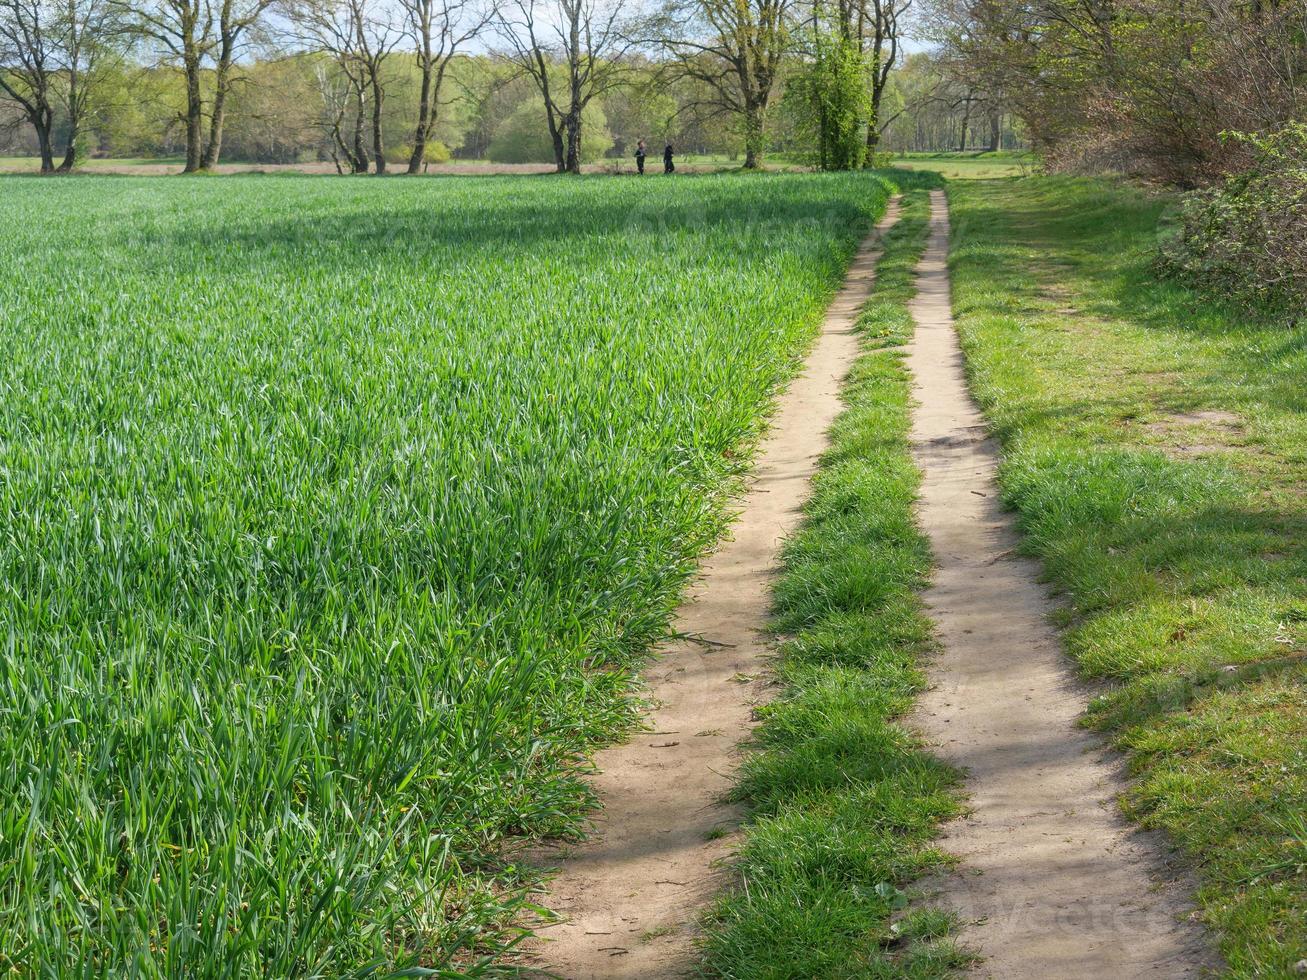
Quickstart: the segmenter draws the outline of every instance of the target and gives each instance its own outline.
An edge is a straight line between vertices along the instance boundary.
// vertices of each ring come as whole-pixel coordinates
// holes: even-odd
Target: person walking
[[[635,153],[635,157],[639,174],[643,175],[645,171],[645,163],[647,152],[646,141],[642,138],[638,140]]]
[[[675,166],[673,160],[674,153],[672,144],[667,143],[663,154],[664,168],[664,172],[669,175],[675,171]]]

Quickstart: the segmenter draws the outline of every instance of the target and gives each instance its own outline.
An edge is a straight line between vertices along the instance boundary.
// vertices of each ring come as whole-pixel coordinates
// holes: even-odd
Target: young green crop
[[[346,976],[413,966],[478,973],[513,935],[499,930],[525,899],[511,868],[495,862],[506,838],[576,833],[589,798],[576,773],[584,750],[630,723],[630,667],[664,625],[688,569],[722,526],[722,496],[770,398],[805,345],[859,238],[884,206],[887,184],[875,176],[778,175],[669,181],[504,179],[341,181],[304,178],[3,180],[0,184],[0,734],[0,969],[47,976]]]

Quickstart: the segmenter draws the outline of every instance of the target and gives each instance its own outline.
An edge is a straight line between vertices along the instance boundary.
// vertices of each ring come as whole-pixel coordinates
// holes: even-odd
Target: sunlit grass
[[[890,161],[892,167],[912,170],[936,172],[951,180],[985,179],[1024,175],[1037,169],[1038,160],[1033,154],[1023,151],[998,151],[994,152],[968,152],[960,153],[940,152],[895,154]]]
[[[956,774],[928,754],[897,722],[925,683],[918,661],[931,648],[932,630],[919,601],[933,559],[912,513],[919,480],[907,443],[912,388],[901,350],[914,329],[907,306],[915,291],[913,271],[926,245],[929,211],[928,192],[918,189],[905,194],[902,217],[886,239],[873,294],[858,323],[866,349],[848,378],[845,410],[837,421],[801,528],[785,548],[784,571],[776,586],[776,628],[788,636],[777,668],[783,691],[762,713],[756,749],[745,761],[736,795],[752,809],[738,857],[736,883],[711,912],[705,960],[710,974],[728,978],[869,977],[939,977],[954,971],[969,959],[948,937],[954,924],[947,912],[908,907],[912,881],[948,860],[930,841],[939,822],[957,813]],[[911,179],[918,187],[938,183],[929,174]]]
[[[722,526],[724,494],[775,390],[788,376],[860,237],[883,208],[887,185],[874,175],[686,178],[678,181],[508,179],[406,182],[267,178],[6,180],[0,193],[0,848],[0,966],[23,975],[346,976],[413,965],[477,972],[513,934],[498,932],[525,898],[501,851],[507,839],[576,833],[589,798],[576,772],[585,751],[630,723],[629,671],[664,626],[685,575]]]
[[[1199,870],[1201,912],[1222,943],[1233,977],[1290,976],[1307,954],[1307,823],[1307,482],[1307,334],[1155,277],[1151,263],[1169,199],[1103,181],[1044,179],[952,185],[954,300],[973,387],[1004,447],[1003,491],[1018,513],[1028,546],[1069,601],[1062,615],[1067,645],[1086,675],[1105,684],[1089,719],[1130,751],[1137,780],[1125,803],[1135,818],[1167,832]]]

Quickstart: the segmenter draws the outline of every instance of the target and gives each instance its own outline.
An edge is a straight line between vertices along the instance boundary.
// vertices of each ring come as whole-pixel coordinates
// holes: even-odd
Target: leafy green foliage
[[[887,182],[869,175],[552,181],[516,178],[379,182],[296,178],[4,180],[0,206],[0,644],[0,968],[17,974],[162,977],[353,976],[423,966],[444,975],[481,973],[515,936],[504,929],[527,900],[527,881],[502,855],[508,839],[577,834],[590,799],[577,774],[585,751],[631,723],[630,671],[664,626],[694,560],[722,528],[723,498],[772,393],[789,375],[862,234],[885,204]]]
[[[1307,314],[1307,124],[1295,123],[1269,136],[1230,134],[1226,138],[1246,144],[1252,160],[1248,168],[1216,188],[1190,195],[1182,208],[1178,233],[1167,241],[1161,256],[1163,268],[1209,290],[1239,295],[1260,306],[1285,311],[1298,319]]]
[[[817,32],[814,38],[816,52],[814,58],[788,82],[785,93],[789,111],[796,121],[796,131],[816,146],[814,160],[823,170],[852,170],[862,166],[866,155],[866,125],[871,112],[868,70],[864,56],[858,44],[835,33]]]

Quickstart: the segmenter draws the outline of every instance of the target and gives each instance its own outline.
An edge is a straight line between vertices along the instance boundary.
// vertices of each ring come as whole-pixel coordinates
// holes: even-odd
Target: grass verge
[[[1041,558],[1048,578],[1067,595],[1064,639],[1085,676],[1104,683],[1088,720],[1129,752],[1136,778],[1125,806],[1144,825],[1161,828],[1199,867],[1201,916],[1219,934],[1231,977],[1294,976],[1307,947],[1307,624],[1307,333],[1263,321],[1152,275],[1151,260],[1169,200],[1098,181],[1036,178],[952,185],[954,303],[974,391],[1005,450],[1001,479],[1006,501],[1017,510],[1027,551]]]
[[[915,524],[913,506],[919,479],[908,445],[910,387],[901,349],[913,331],[907,305],[913,293],[913,270],[926,245],[930,174],[906,179],[902,218],[886,239],[874,294],[858,322],[867,346],[847,381],[845,410],[836,425],[801,529],[788,544],[776,593],[776,628],[788,636],[777,669],[785,693],[762,710],[756,753],[745,762],[737,793],[753,810],[738,857],[739,883],[710,912],[705,965],[715,975],[734,978],[938,975],[964,958],[946,936],[952,923],[935,910],[906,911],[905,885],[947,859],[929,844],[937,823],[958,811],[955,774],[920,748],[896,723],[924,682],[916,661],[931,645],[931,630],[917,597],[932,564],[928,545]]]

